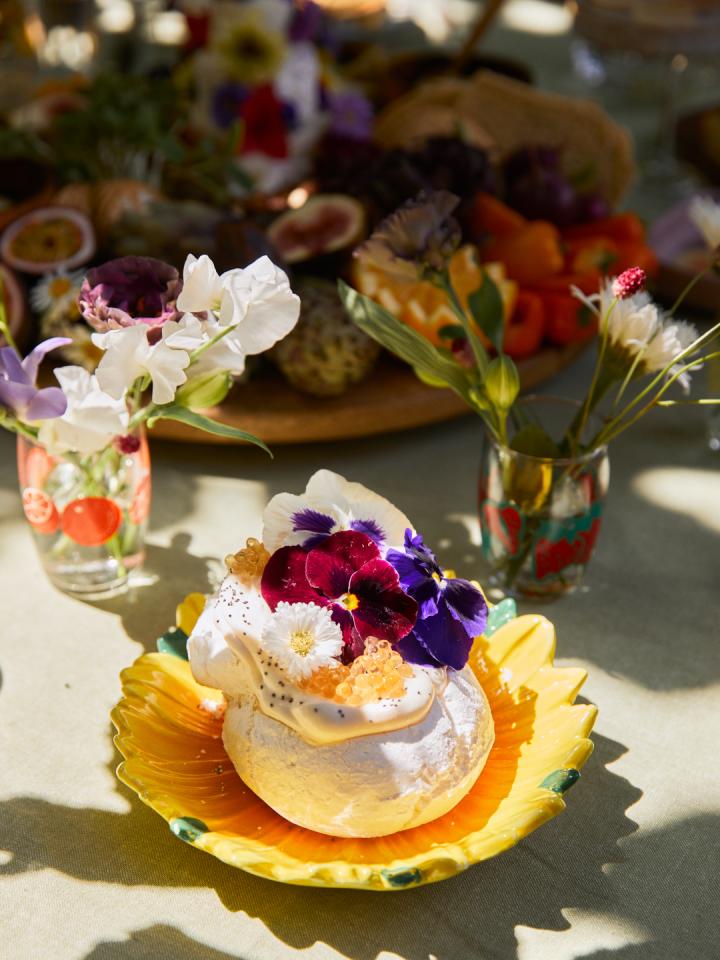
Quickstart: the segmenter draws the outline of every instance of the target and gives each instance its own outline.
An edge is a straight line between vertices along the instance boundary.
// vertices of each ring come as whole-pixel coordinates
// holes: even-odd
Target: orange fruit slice
[[[67,504],[62,513],[61,524],[63,533],[81,546],[97,546],[103,544],[118,530],[122,521],[122,512],[119,507],[113,500],[103,497],[82,497],[74,500]]]
[[[22,497],[23,509],[26,517],[35,530],[39,533],[48,534],[52,533],[57,529],[59,521],[59,513],[51,497],[41,489],[34,487],[28,487],[23,490]]]
[[[398,319],[424,336],[436,346],[449,346],[449,340],[440,335],[441,328],[458,324],[458,319],[452,310],[443,291],[428,282],[404,279],[389,275],[374,265],[360,258],[353,262],[353,281],[358,291],[376,301]],[[502,263],[480,263],[477,248],[469,243],[461,248],[452,256],[449,269],[451,281],[465,309],[468,310],[468,297],[482,285],[484,269],[498,286],[503,302],[506,321],[512,311],[517,293],[517,284],[506,279]],[[481,333],[485,346],[490,344]]]

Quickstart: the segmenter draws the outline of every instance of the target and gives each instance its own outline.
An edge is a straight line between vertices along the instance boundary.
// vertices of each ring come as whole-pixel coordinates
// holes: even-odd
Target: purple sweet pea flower
[[[405,534],[404,551],[389,550],[385,559],[398,571],[401,586],[418,603],[418,618],[413,631],[398,644],[398,651],[410,662],[436,666],[443,665],[459,670],[466,664],[474,638],[484,631],[487,620],[487,606],[481,591],[466,580],[446,577],[431,550],[424,544],[422,536],[414,534],[409,528]]]
[[[330,112],[330,132],[335,135],[353,140],[367,141],[371,139],[373,124],[373,108],[369,101],[361,93],[354,91],[340,91],[328,93],[328,104]]]
[[[289,28],[289,37],[292,42],[312,42],[316,40],[324,25],[325,14],[322,8],[311,0],[295,6]]]
[[[83,316],[96,331],[101,332],[142,324],[152,327],[161,327],[166,321],[180,318],[175,303],[182,288],[182,282],[177,269],[162,261],[151,257],[127,256],[112,260],[90,270],[84,280],[78,300],[78,305]]]
[[[37,346],[22,361],[13,348],[7,347],[0,349],[0,406],[20,420],[29,422],[56,418],[64,415],[67,405],[66,397],[58,386],[39,389],[35,387],[39,364],[48,352],[72,342],[69,338],[49,338]]]

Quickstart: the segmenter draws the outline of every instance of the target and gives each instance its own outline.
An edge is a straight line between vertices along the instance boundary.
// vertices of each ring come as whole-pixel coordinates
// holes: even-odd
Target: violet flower
[[[345,659],[353,659],[363,652],[366,639],[372,636],[394,643],[407,634],[415,623],[417,603],[401,589],[396,570],[382,558],[375,542],[363,533],[352,531],[340,531],[329,536],[309,550],[300,546],[282,547],[272,555],[263,572],[260,593],[273,611],[281,603],[308,603],[330,608],[333,621],[341,627],[345,647]]]
[[[227,129],[238,120],[243,102],[247,99],[248,89],[243,85],[233,82],[229,82],[219,86],[212,97],[211,111],[213,119],[220,128]]]
[[[407,201],[378,225],[367,241],[355,250],[355,256],[369,260],[386,273],[413,279],[431,278],[444,270],[450,258],[460,244],[461,234],[459,223],[451,215],[459,203],[459,198],[450,192],[441,190],[431,192],[421,191],[416,199]]]
[[[177,269],[162,261],[151,257],[128,256],[112,260],[90,270],[84,280],[77,303],[83,316],[96,331],[101,332],[142,324],[152,327],[159,327],[169,320],[177,320],[180,314],[175,305],[176,300],[182,289],[182,283]]]
[[[35,347],[28,356],[21,360],[15,350],[9,346],[0,349],[0,406],[20,420],[28,422],[57,418],[65,413],[67,401],[63,391],[58,387],[37,388],[36,383],[39,364],[48,352],[72,342],[69,338],[56,337],[48,339]]]
[[[358,92],[354,91],[331,92],[328,96],[330,115],[330,125],[329,129],[331,134],[352,140],[366,141],[371,139],[373,124],[373,109],[368,99]]]
[[[409,528],[405,534],[404,550],[389,550],[385,559],[397,570],[402,588],[418,603],[418,617],[413,630],[397,644],[397,650],[410,662],[435,666],[447,666],[457,670],[462,669],[467,662],[474,638],[485,631],[487,619],[487,605],[481,591],[467,580],[446,577],[432,552],[424,543],[421,535],[415,535]]]

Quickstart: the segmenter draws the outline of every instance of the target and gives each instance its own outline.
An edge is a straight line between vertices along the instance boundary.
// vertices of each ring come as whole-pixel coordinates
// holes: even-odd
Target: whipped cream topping
[[[435,698],[447,685],[446,669],[413,666],[413,676],[405,679],[405,693],[401,698],[383,699],[361,706],[353,706],[328,700],[301,688],[291,681],[268,652],[263,649],[260,638],[271,611],[257,589],[246,586],[232,574],[226,577],[217,595],[209,600],[188,643],[191,665],[198,680],[221,689],[230,699],[252,693],[263,713],[293,729],[307,742],[318,745],[335,743],[371,734],[398,730],[420,722],[428,713]]]

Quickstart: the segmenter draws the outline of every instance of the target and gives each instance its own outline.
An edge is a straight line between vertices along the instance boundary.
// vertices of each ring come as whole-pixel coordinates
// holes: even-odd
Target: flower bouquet
[[[641,268],[630,268],[589,296],[576,288],[572,291],[584,307],[586,324],[597,331],[597,358],[587,394],[581,402],[554,401],[543,413],[539,400],[519,400],[519,377],[514,363],[504,350],[505,332],[501,294],[487,271],[481,269],[481,285],[461,298],[455,287],[449,265],[459,243],[460,229],[453,216],[459,198],[442,190],[407,203],[382,223],[355,255],[396,276],[428,282],[443,291],[456,320],[449,332],[450,347],[436,346],[399,321],[377,303],[341,282],[340,295],[357,326],[412,365],[424,382],[453,389],[484,422],[487,436],[481,474],[480,505],[484,551],[502,588],[541,597],[561,594],[579,584],[598,534],[609,477],[607,445],[652,409],[682,403],[719,403],[715,400],[672,399],[666,394],[675,383],[688,391],[691,371],[718,354],[712,350],[720,337],[720,322],[701,335],[692,325],[674,318],[684,293],[666,314],[644,293],[645,275]]]
[[[233,377],[243,373],[246,357],[268,350],[294,327],[299,314],[299,298],[291,291],[286,274],[264,256],[247,267],[219,274],[207,256],[188,256],[182,278],[172,266],[152,258],[127,257],[91,269],[82,284],[77,306],[94,331],[90,341],[102,356],[94,374],[77,365],[56,368],[57,386],[37,387],[39,365],[48,353],[69,344],[66,338],[54,337],[42,342],[23,359],[13,341],[0,295],[0,330],[8,344],[0,350],[0,424],[18,435],[18,466],[24,512],[32,527],[44,568],[55,584],[68,592],[96,596],[117,592],[127,587],[129,571],[142,563],[145,527],[150,505],[151,479],[145,429],[162,419],[174,419],[217,435],[266,447],[256,436],[213,420],[197,411],[217,405],[229,391]]]

